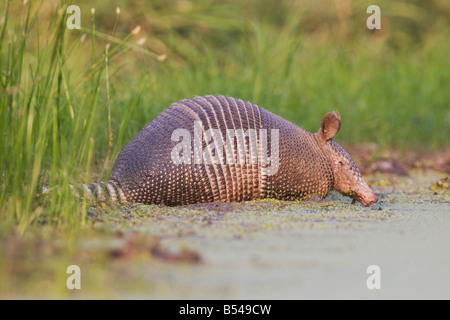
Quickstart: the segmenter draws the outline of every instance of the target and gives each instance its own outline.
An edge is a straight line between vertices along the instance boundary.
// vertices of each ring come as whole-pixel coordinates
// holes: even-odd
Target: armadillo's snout
[[[372,193],[370,196],[363,198],[362,197],[360,202],[365,206],[368,206],[373,204],[377,202],[378,200],[377,196],[372,192]]]
[[[368,206],[373,204],[377,202],[379,200],[378,199],[374,192],[367,186],[363,187],[356,190],[353,190],[354,194],[353,198],[365,206]]]

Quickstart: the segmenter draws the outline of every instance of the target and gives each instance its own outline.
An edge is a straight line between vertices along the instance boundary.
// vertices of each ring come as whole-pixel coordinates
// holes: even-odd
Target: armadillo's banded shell
[[[128,201],[135,202],[175,205],[215,201],[241,201],[264,197],[273,197],[281,199],[300,199],[314,192],[324,197],[333,186],[333,176],[331,167],[312,134],[275,115],[260,107],[238,99],[221,96],[207,96],[183,100],[174,104],[163,112],[138,133],[119,155],[110,176],[110,180],[120,187]],[[189,163],[173,163],[172,150],[181,142],[177,139],[172,140],[172,135],[176,129],[184,129],[191,136]],[[242,140],[229,136],[233,131],[256,136],[256,148],[249,136]],[[217,150],[223,150],[222,161],[210,164],[206,160],[208,154],[219,159]],[[213,139],[206,141],[208,129],[218,129],[212,132]],[[278,153],[277,168],[274,168],[276,154],[271,154],[275,149]],[[267,135],[267,145],[263,148],[264,135]],[[272,143],[278,143],[279,150],[272,148]],[[279,140],[274,139],[277,132]],[[267,158],[273,162],[267,164]],[[201,141],[201,146],[195,142]]]

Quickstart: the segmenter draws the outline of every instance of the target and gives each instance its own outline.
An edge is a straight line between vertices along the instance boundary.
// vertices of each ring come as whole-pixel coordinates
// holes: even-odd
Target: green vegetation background
[[[246,1],[179,0],[127,1],[104,2],[76,1],[81,10],[81,30],[69,30],[66,26],[68,2],[39,1],[5,1],[0,7],[0,219],[0,232],[15,229],[21,234],[32,224],[49,224],[64,228],[83,226],[86,222],[88,203],[72,197],[69,185],[99,181],[107,176],[117,154],[142,127],[173,102],[185,98],[208,94],[229,95],[255,103],[310,131],[317,131],[323,114],[334,109],[339,110],[343,123],[336,140],[341,143],[374,143],[385,148],[439,150],[449,148],[450,126],[450,3],[444,0],[426,1],[301,1],[250,0]],[[381,30],[366,29],[367,7],[376,3],[381,9]],[[47,196],[40,195],[43,186],[54,187]]]

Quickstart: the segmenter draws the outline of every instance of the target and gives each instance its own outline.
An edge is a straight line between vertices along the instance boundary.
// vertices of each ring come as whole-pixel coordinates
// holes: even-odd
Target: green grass
[[[172,102],[197,95],[218,94],[234,96],[260,105],[311,131],[317,131],[322,115],[337,108],[342,116],[342,130],[336,138],[338,142],[357,143],[372,142],[386,148],[442,150],[450,146],[450,84],[449,8],[444,0],[425,5],[418,1],[378,1],[382,11],[382,30],[370,31],[365,27],[367,0],[349,5],[350,11],[335,6],[335,1],[326,1],[319,5],[308,1],[187,1],[161,1],[143,2],[142,7],[128,6],[120,0],[121,12],[117,17],[115,4],[99,4],[93,17],[88,1],[78,1],[82,12],[82,30],[67,30],[65,10],[70,3],[62,2],[56,8],[46,3],[7,1],[0,8],[0,130],[2,141],[0,148],[0,233],[15,230],[22,235],[30,225],[47,224],[73,232],[87,223],[87,202],[72,197],[69,185],[99,181],[107,176],[117,154],[139,130]],[[39,195],[43,185],[55,188],[47,196]],[[142,27],[138,35],[130,32],[138,25]],[[137,43],[145,37],[145,43]]]

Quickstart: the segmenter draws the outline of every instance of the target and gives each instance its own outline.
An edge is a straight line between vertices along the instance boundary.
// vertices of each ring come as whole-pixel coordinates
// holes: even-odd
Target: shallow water
[[[450,299],[450,202],[449,189],[433,190],[429,187],[446,175],[431,171],[423,172],[417,171],[406,177],[390,175],[376,175],[367,180],[379,197],[379,203],[366,208],[334,193],[321,202],[287,202],[270,200],[241,203],[216,203],[174,208],[138,205],[121,206],[101,216],[101,221],[94,222],[90,231],[69,242],[52,238],[44,241],[37,254],[31,255],[27,244],[17,245],[22,255],[5,257],[6,265],[16,264],[18,270],[5,268],[10,274],[5,287],[0,292],[2,297],[34,297],[40,289],[39,297],[185,299],[297,299],[304,298],[409,299]],[[68,290],[65,286],[67,275],[64,268],[68,263],[79,265],[82,273],[82,290]],[[370,265],[378,265],[380,289],[368,289],[367,280],[373,275],[366,272]],[[29,275],[33,268],[23,265],[36,265],[34,276]]]

